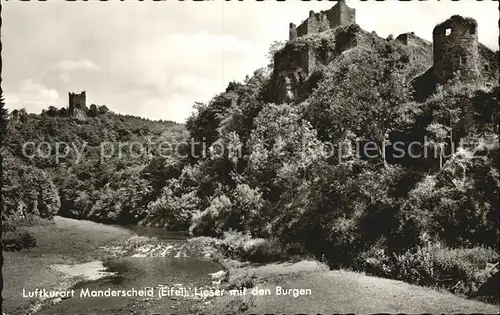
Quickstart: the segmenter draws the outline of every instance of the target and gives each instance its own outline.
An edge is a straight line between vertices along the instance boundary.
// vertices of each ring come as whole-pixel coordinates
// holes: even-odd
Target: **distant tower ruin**
[[[289,30],[289,40],[293,40],[297,38],[297,28],[295,24],[294,23],[290,23]]]
[[[479,54],[478,45],[477,22],[471,18],[466,18],[456,15],[437,25],[433,31],[433,53],[434,73],[436,78],[436,82],[441,85],[456,77],[465,82],[476,83],[479,77]]]
[[[311,10],[309,13],[309,17],[301,24],[297,27],[294,23],[290,23],[289,40],[292,40],[298,37],[304,36],[309,34],[322,32],[342,25],[349,25],[355,23],[355,9],[348,7],[344,0],[339,0],[336,5],[329,10],[316,13]]]
[[[69,100],[68,113],[70,117],[79,118],[85,118],[86,116],[86,91],[83,91],[79,94],[69,92]]]

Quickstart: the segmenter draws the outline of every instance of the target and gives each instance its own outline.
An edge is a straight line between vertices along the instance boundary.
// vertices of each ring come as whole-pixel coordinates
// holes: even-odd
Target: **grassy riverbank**
[[[126,229],[84,221],[55,217],[54,224],[23,228],[35,237],[37,246],[28,250],[5,253],[6,262],[4,266],[5,286],[3,295],[6,314],[28,314],[40,301],[22,298],[22,289],[44,288],[49,289],[66,289],[83,280],[95,278],[102,265],[99,261],[111,257],[179,257],[183,270],[186,257],[200,257],[211,258],[221,263],[225,270],[212,279],[202,270],[196,281],[209,283],[213,280],[212,287],[228,290],[247,288],[247,295],[233,296],[226,294],[220,297],[187,301],[181,298],[141,300],[120,308],[122,314],[181,313],[198,312],[209,314],[232,313],[238,314],[283,312],[288,313],[331,313],[376,313],[381,312],[428,313],[498,313],[498,306],[467,299],[445,292],[417,286],[398,281],[374,277],[354,272],[329,270],[325,264],[297,254],[293,260],[283,258],[289,254],[267,243],[255,241],[245,243],[241,252],[231,239],[221,240],[205,237],[194,238],[176,245],[147,237],[138,236]],[[275,294],[278,286],[284,289],[311,289],[310,294],[295,297]],[[270,295],[252,296],[251,289],[270,289]],[[66,307],[61,303],[42,313],[55,314]],[[230,259],[228,255],[239,255],[238,260]],[[244,260],[259,260],[259,263],[241,262]],[[281,262],[271,262],[278,257]],[[190,285],[192,279],[183,285]]]
[[[498,313],[499,309],[498,305],[492,305],[469,299],[440,290],[413,285],[400,281],[370,276],[362,273],[342,270],[331,270],[324,264],[312,259],[298,259],[281,262],[253,263],[230,259],[218,253],[214,255],[224,267],[227,273],[221,288],[227,290],[246,288],[246,295],[226,295],[201,306],[197,311],[206,314],[221,314],[228,313],[237,314],[282,313],[354,313],[359,314],[376,313]],[[220,248],[224,241],[203,237],[192,241],[208,244]],[[303,295],[293,296],[291,291],[287,296],[277,291],[278,287],[282,289],[302,289]],[[251,293],[256,289],[269,291],[270,295],[255,295]],[[310,295],[305,291],[310,289]],[[294,292],[300,294],[300,290]]]
[[[72,276],[51,267],[58,264],[80,264],[102,259],[105,253],[98,249],[102,246],[111,246],[127,240],[133,234],[125,229],[86,221],[80,221],[55,217],[53,224],[25,227],[21,228],[33,235],[36,240],[37,245],[30,249],[17,252],[4,252],[5,262],[3,269],[4,281],[4,288],[3,292],[5,313],[10,314],[25,314],[39,303],[37,299],[22,298],[23,289],[30,290],[37,288],[60,289],[69,287],[81,279],[77,276]]]
[[[174,235],[159,239],[153,235],[141,236],[143,233],[119,227],[101,224],[89,221],[55,217],[53,223],[21,228],[19,232],[28,232],[36,241],[37,246],[17,252],[6,252],[4,269],[5,285],[3,293],[5,313],[9,315],[16,314],[61,314],[70,313],[80,302],[95,309],[88,309],[89,314],[130,314],[143,315],[155,313],[165,314],[174,311],[182,314],[189,311],[195,305],[204,301],[193,299],[129,299],[112,311],[98,308],[110,306],[102,302],[82,301],[61,301],[57,299],[42,301],[38,298],[23,298],[23,290],[45,289],[50,290],[66,290],[72,288],[75,284],[99,279],[109,274],[103,271],[109,261],[125,259],[135,262],[139,276],[134,284],[138,287],[153,285],[179,283],[185,286],[208,286],[212,280],[209,273],[219,270],[219,266],[210,260],[212,247],[203,243],[187,242],[182,238]],[[144,232],[159,233],[152,229]],[[151,265],[152,260],[157,262]],[[202,261],[197,260],[202,256]]]
[[[260,266],[252,265],[234,266],[229,269],[229,276],[228,287],[237,287],[242,284],[250,286],[247,292],[251,292],[251,288],[268,289],[271,295],[263,296],[254,296],[250,294],[243,296],[225,296],[215,301],[203,312],[213,314],[236,313],[240,314],[273,313],[347,313],[365,314],[372,313],[498,313],[498,306],[483,303],[467,299],[451,294],[409,284],[399,281],[368,276],[357,272],[341,271],[328,271],[325,266],[313,261],[302,261],[294,263],[277,263]],[[294,297],[290,295],[277,295],[277,287],[285,289],[310,289],[312,294]]]

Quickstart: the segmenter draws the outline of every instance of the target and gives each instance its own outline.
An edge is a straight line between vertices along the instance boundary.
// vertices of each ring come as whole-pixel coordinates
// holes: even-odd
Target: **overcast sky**
[[[52,105],[59,107],[67,106],[69,92],[87,91],[87,104],[106,104],[112,111],[157,119],[164,119],[182,122],[190,115],[194,101],[206,102],[215,94],[224,90],[229,81],[242,79],[267,63],[266,54],[272,40],[287,40],[289,22],[300,24],[308,15],[309,10],[327,10],[336,2],[318,1],[305,2],[294,0],[283,2],[269,1],[259,2],[248,0],[241,2],[234,1],[180,2],[171,0],[164,2],[139,2],[135,1],[115,2],[25,2],[11,1],[2,3],[3,85],[7,107],[11,109],[24,107],[30,112],[40,113],[42,109]],[[420,37],[431,40],[433,26],[456,14],[472,17],[478,21],[479,41],[494,50],[498,50],[498,2],[463,0],[458,2],[444,1],[379,2],[350,0],[347,5],[356,8],[356,21],[366,31],[375,31],[382,37],[413,31]]]

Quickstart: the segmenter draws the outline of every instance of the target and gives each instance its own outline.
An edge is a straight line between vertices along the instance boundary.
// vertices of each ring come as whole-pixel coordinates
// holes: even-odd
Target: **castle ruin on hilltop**
[[[459,75],[461,80],[470,81],[476,81],[479,77],[479,54],[478,45],[477,22],[471,18],[466,18],[456,15],[435,27],[433,31],[433,63],[434,71],[437,83],[442,84],[453,78],[454,74]]]
[[[298,37],[304,36],[309,34],[322,32],[343,25],[355,24],[355,9],[351,8],[346,5],[345,0],[341,0],[329,10],[316,13],[312,10],[309,12],[309,16],[298,28],[294,23],[290,23],[289,39],[292,40]]]
[[[435,26],[433,30],[432,61],[432,67],[425,73],[415,79],[414,84],[417,94],[422,90],[424,98],[435,89],[437,85],[445,85],[450,82],[456,80],[466,83],[478,85],[482,84],[491,85],[498,80],[498,54],[489,49],[478,41],[478,25],[475,19],[454,15],[445,21]]]
[[[68,112],[69,117],[77,118],[81,119],[85,119],[86,115],[86,91],[82,91],[80,94],[74,93],[69,92],[68,95],[69,95]]]
[[[416,88],[426,92],[419,93],[424,97],[438,85],[444,85],[451,80],[458,79],[465,83],[477,84],[498,81],[498,54],[478,42],[477,22],[473,19],[454,15],[434,28],[432,43],[419,37],[412,32],[400,34],[394,40],[391,35],[388,39],[379,38],[375,32],[367,32],[361,29],[356,23],[356,10],[347,6],[344,0],[339,0],[331,9],[317,13],[310,11],[309,17],[297,27],[294,23],[290,23],[288,44],[274,55],[274,69],[273,86],[276,103],[299,101],[305,98],[314,84],[314,79],[315,72],[331,62],[344,52],[355,47],[370,49],[375,43],[380,41],[395,42],[405,46],[409,52],[412,60],[419,60],[423,67],[423,73],[416,73],[410,79]]]

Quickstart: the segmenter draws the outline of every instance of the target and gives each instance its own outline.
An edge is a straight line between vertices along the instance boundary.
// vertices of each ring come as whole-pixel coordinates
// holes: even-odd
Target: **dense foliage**
[[[287,244],[299,244],[334,267],[345,266],[425,285],[438,285],[464,293],[474,293],[483,280],[480,275],[488,263],[498,260],[499,219],[500,211],[498,200],[500,194],[498,127],[498,87],[490,89],[453,82],[446,87],[439,87],[433,95],[424,101],[416,101],[409,81],[419,65],[414,64],[404,50],[385,42],[377,44],[371,50],[354,48],[344,53],[324,69],[317,86],[304,102],[274,105],[266,97],[270,77],[257,72],[243,84],[214,98],[211,103],[200,107],[187,126],[192,138],[210,137],[208,146],[218,144],[226,148],[225,154],[212,158],[196,158],[188,169],[196,171],[198,184],[177,188],[190,196],[189,213],[193,213],[190,230],[194,234],[223,237],[242,258],[256,243],[247,238],[252,237],[262,244],[262,238]],[[372,141],[378,145],[370,154],[358,151],[352,144],[365,144]],[[424,154],[416,154],[409,145],[417,140]],[[230,147],[240,146],[240,155],[233,155]],[[391,145],[399,140],[403,149]]]
[[[83,121],[59,116],[53,108],[41,116],[34,115],[9,124],[5,167],[11,175],[5,189],[8,211],[19,213],[19,206],[41,216],[59,214],[108,222],[151,224],[167,228],[189,230],[192,234],[224,237],[226,249],[239,257],[267,261],[260,254],[282,259],[287,250],[272,249],[275,244],[297,244],[335,267],[350,267],[425,285],[439,285],[466,293],[475,292],[481,282],[479,272],[499,258],[499,169],[500,147],[498,141],[498,87],[484,89],[455,82],[440,88],[425,101],[415,101],[410,81],[421,66],[400,46],[388,41],[379,41],[371,48],[351,48],[322,70],[316,86],[305,100],[291,104],[272,104],[272,75],[265,69],[258,70],[242,83],[233,82],[207,104],[196,103],[196,111],[187,121],[185,127],[166,122],[154,122],[134,117],[122,116],[92,108],[91,117]],[[131,150],[125,158],[102,158],[102,143],[135,142],[146,144],[188,140],[197,144],[190,150],[182,149],[163,157],[154,149],[149,154],[134,158]],[[79,145],[86,144],[85,157],[77,164],[78,154],[74,151],[59,162],[53,152],[46,158],[25,158],[22,153],[25,141],[62,141]],[[415,155],[410,144],[416,140],[425,154]],[[370,154],[354,145],[375,144]],[[390,145],[396,142],[402,145],[401,151]],[[31,174],[28,181],[21,174]]]
[[[167,152],[158,155],[159,143],[171,144],[183,141],[186,137],[183,126],[172,122],[152,121],[132,116],[118,115],[105,110],[101,107],[96,108],[98,115],[81,120],[50,114],[58,110],[50,108],[41,115],[25,114],[23,119],[11,119],[8,124],[3,163],[6,183],[4,187],[6,214],[8,218],[17,221],[24,220],[30,215],[50,217],[56,214],[105,222],[136,223],[145,217],[148,203],[155,201],[167,179],[163,171],[168,163],[167,159],[174,154]]]

